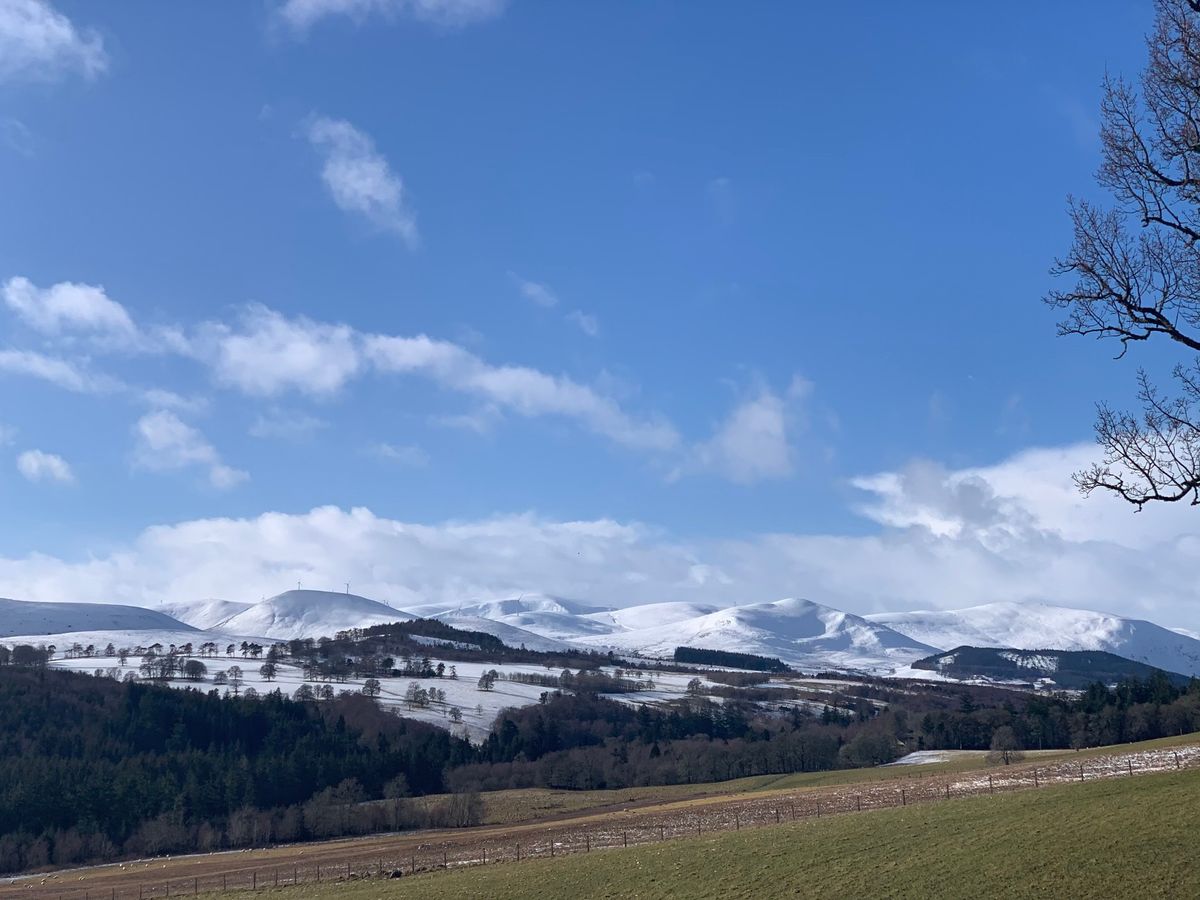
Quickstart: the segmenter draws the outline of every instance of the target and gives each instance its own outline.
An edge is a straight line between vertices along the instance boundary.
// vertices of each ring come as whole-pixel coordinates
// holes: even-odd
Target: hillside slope
[[[678,645],[749,653],[778,658],[791,665],[810,670],[830,667],[873,672],[889,672],[895,667],[929,655],[931,648],[878,623],[803,599],[791,598],[778,601],[735,607],[674,622],[609,635],[581,638],[577,642],[655,657],[669,657]]]
[[[0,637],[21,636],[46,636],[72,632],[127,631],[141,631],[190,632],[196,629],[160,611],[124,605],[83,603],[52,603],[14,600],[0,598]]]
[[[1103,651],[1169,671],[1200,676],[1200,641],[1150,622],[1093,611],[1062,607],[1041,603],[999,602],[961,609],[874,614],[864,617],[870,621],[888,626],[918,641],[944,651],[958,646]]]
[[[267,599],[218,623],[215,627],[222,632],[263,636],[278,640],[310,637],[333,636],[336,632],[353,628],[408,620],[414,617],[373,600],[353,594],[310,590],[291,590]]]
[[[212,628],[221,622],[250,608],[252,604],[211,598],[194,601],[178,601],[162,603],[156,609],[191,626],[202,629]]]

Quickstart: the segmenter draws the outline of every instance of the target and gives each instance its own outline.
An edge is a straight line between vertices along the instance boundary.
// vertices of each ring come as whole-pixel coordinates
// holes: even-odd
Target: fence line
[[[469,838],[417,845],[399,856],[383,854],[334,864],[321,862],[247,866],[201,876],[178,877],[151,886],[74,889],[44,882],[58,880],[54,872],[42,877],[42,884],[31,884],[38,876],[21,877],[10,886],[22,886],[21,896],[56,897],[60,900],[157,900],[226,891],[242,891],[306,884],[404,877],[424,872],[439,871],[657,843],[684,837],[771,826],[798,821],[977,796],[1030,790],[1052,785],[1200,767],[1199,746],[1096,758],[1078,762],[1058,760],[1044,765],[1026,765],[984,773],[965,772],[960,775],[912,775],[900,781],[873,781],[726,803],[719,802],[679,810],[672,814],[647,812],[645,820],[597,826],[535,826],[510,839],[488,837],[468,844]]]

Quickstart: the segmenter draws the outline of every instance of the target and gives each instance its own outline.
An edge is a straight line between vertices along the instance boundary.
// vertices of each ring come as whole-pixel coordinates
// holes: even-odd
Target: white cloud
[[[1200,561],[1200,520],[1195,515],[1151,524],[1153,536],[1130,538],[1153,514],[1099,501],[1097,516],[1124,524],[1124,538],[1104,523],[1092,534],[1075,531],[1087,522],[1036,489],[1023,495],[1004,494],[1005,479],[1024,471],[1033,483],[1059,483],[1069,477],[1068,456],[1059,456],[1056,476],[1050,478],[1052,450],[1035,455],[1022,454],[989,469],[976,495],[933,502],[939,480],[950,486],[963,479],[963,472],[925,473],[919,486],[906,477],[895,502],[938,507],[938,522],[952,518],[970,524],[953,531],[921,524],[883,525],[875,535],[782,533],[753,535],[741,539],[686,541],[639,523],[608,520],[553,521],[527,513],[466,522],[419,524],[381,517],[366,509],[319,508],[303,514],[268,513],[247,519],[207,519],[146,529],[132,544],[75,563],[40,555],[0,561],[0,584],[7,595],[40,600],[70,599],[141,603],[201,596],[253,599],[296,583],[337,585],[351,579],[363,593],[401,606],[538,592],[621,606],[670,599],[726,605],[802,596],[852,612],[960,607],[1000,600],[1038,600],[1150,618],[1169,626],[1200,627],[1200,587],[1193,576]]]
[[[22,156],[30,157],[34,156],[35,144],[34,136],[25,124],[16,118],[5,116],[0,116],[0,143]]]
[[[387,160],[377,151],[371,138],[348,122],[319,116],[308,124],[307,135],[310,142],[324,157],[322,177],[336,205],[344,211],[364,216],[378,227],[396,233],[411,248],[419,243],[415,214],[409,205],[402,179],[391,170]]]
[[[267,439],[277,439],[293,441],[303,441],[311,439],[317,432],[327,427],[329,423],[323,420],[302,412],[283,410],[277,408],[258,415],[248,431],[252,436]]]
[[[546,308],[554,308],[558,303],[558,297],[547,285],[526,279],[514,272],[510,271],[509,275],[523,297],[539,306]]]
[[[137,333],[134,323],[123,306],[107,296],[103,287],[62,281],[47,288],[39,288],[26,278],[18,276],[6,281],[0,291],[6,305],[29,326],[44,334],[58,335],[70,332],[83,332],[109,336],[121,339],[130,339]]]
[[[405,17],[443,27],[460,27],[494,18],[502,13],[506,5],[506,0],[286,0],[279,8],[279,16],[296,31],[304,31],[320,20],[332,16],[347,16],[358,23],[372,15],[381,15],[387,17]]]
[[[566,319],[575,325],[586,334],[591,337],[597,337],[599,334],[599,325],[598,320],[595,316],[584,313],[578,310],[573,310],[566,314]]]
[[[140,467],[155,471],[168,471],[197,466],[207,469],[210,484],[217,489],[228,489],[248,479],[248,474],[224,464],[216,450],[198,430],[180,420],[174,413],[166,410],[159,410],[143,416],[134,427],[136,436],[135,461]]]
[[[797,375],[783,396],[764,386],[738,404],[710,439],[694,447],[686,461],[671,475],[674,479],[688,474],[715,473],[742,485],[790,476],[794,472],[795,454],[791,439],[797,417],[792,405],[807,396],[811,386]]]
[[[67,17],[60,13],[46,0],[0,0],[0,82],[23,80],[55,80],[67,74],[78,73],[89,79],[105,72],[109,62],[100,35],[91,29],[78,29]]]
[[[361,370],[356,333],[349,326],[318,323],[303,317],[290,319],[268,308],[255,305],[243,310],[236,327],[215,323],[202,328],[190,351],[211,365],[218,382],[241,390],[249,395],[268,397],[293,389],[317,397],[334,395]]]
[[[119,389],[120,383],[106,376],[95,375],[66,360],[32,351],[0,350],[0,372],[29,376],[46,381],[66,390],[81,393],[102,393]]]
[[[394,445],[380,442],[372,447],[372,453],[383,460],[403,466],[410,467],[423,467],[428,465],[429,459],[428,454],[420,447],[413,445]]]
[[[31,482],[50,481],[65,484],[74,482],[74,477],[71,467],[62,457],[35,449],[23,452],[17,457],[17,467],[22,476]]]
[[[555,415],[571,419],[619,444],[632,448],[660,451],[670,451],[678,444],[678,434],[668,422],[651,419],[636,419],[624,412],[616,401],[570,379],[519,366],[492,366],[458,345],[424,336],[406,337],[372,335],[364,338],[365,355],[382,372],[421,375],[432,379],[445,388],[472,395],[506,411],[525,416]]]

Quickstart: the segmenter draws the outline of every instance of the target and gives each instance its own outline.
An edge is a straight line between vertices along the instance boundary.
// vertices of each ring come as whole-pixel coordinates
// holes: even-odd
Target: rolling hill
[[[414,616],[373,600],[353,594],[310,590],[290,590],[265,600],[215,624],[215,628],[228,633],[258,635],[278,640],[309,637],[331,636],[340,630],[408,620]]]
[[[1109,685],[1131,678],[1145,680],[1163,670],[1102,651],[1025,650],[961,646],[911,663],[911,669],[933,671],[957,680],[981,679],[991,681],[1030,684],[1044,680],[1061,689],[1083,689],[1098,681]],[[1189,680],[1188,676],[1166,672],[1167,678],[1177,686],[1185,686]]]
[[[1169,671],[1192,675],[1200,674],[1200,641],[1150,622],[1093,611],[1076,609],[1035,602],[998,602],[963,609],[874,614],[864,617],[870,621],[887,626],[915,640],[944,651],[960,646],[1091,651],[1102,651]]]
[[[21,636],[47,636],[73,632],[148,631],[190,632],[196,629],[162,612],[145,608],[112,604],[72,603],[20,601],[0,598],[0,637]]]

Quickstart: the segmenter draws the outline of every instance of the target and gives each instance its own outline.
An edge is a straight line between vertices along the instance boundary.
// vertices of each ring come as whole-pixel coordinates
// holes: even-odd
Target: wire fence
[[[321,845],[295,845],[286,849],[295,854],[286,861],[233,863],[237,854],[155,860],[16,879],[0,889],[0,896],[18,896],[3,888],[19,888],[19,896],[71,900],[153,900],[228,891],[252,891],[298,885],[407,877],[418,873],[524,861],[651,844],[686,837],[764,827],[882,809],[940,802],[963,797],[1009,793],[1056,785],[1200,767],[1200,745],[1036,765],[1027,763],[953,775],[913,775],[885,781],[806,790],[735,801],[716,801],[670,810],[613,814],[602,824],[515,826],[512,834],[464,832],[442,840],[413,844],[414,835],[397,834],[393,838],[408,845],[367,854],[348,843],[344,861],[301,859],[305,852],[315,856]],[[188,876],[156,878],[152,866],[186,866],[198,862],[207,870]],[[72,876],[94,882],[87,885],[70,885]],[[223,868],[218,860],[228,858],[231,863]]]

